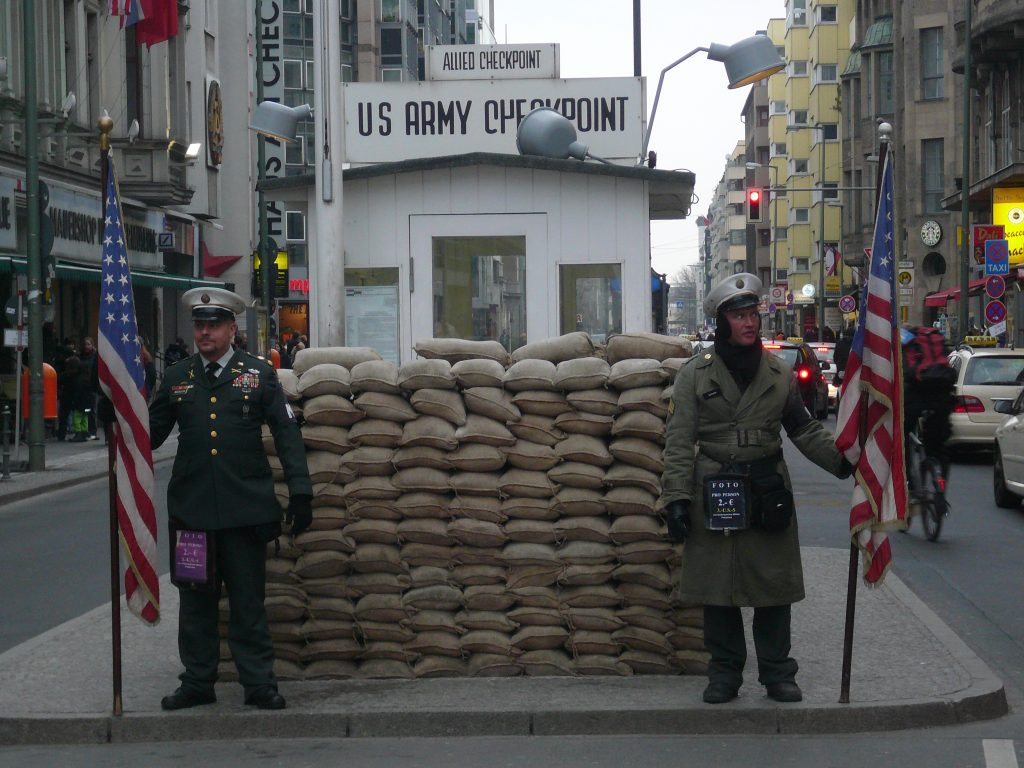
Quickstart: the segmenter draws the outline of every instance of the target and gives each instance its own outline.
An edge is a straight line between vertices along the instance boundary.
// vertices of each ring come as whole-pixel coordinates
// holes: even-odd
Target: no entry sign
[[[1005,280],[1000,276],[994,275],[987,278],[985,285],[986,295],[993,299],[999,299],[1005,294]]]

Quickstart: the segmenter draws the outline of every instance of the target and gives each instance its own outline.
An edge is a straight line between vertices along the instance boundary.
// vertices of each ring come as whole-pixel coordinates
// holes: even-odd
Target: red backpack
[[[913,339],[904,346],[904,377],[907,382],[924,382],[949,379],[952,371],[949,367],[949,363],[944,336],[935,328],[922,326],[915,329]]]

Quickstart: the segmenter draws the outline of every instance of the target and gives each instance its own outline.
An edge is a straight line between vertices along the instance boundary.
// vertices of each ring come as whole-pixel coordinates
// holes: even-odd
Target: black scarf
[[[753,345],[745,346],[734,345],[728,341],[731,331],[728,321],[723,314],[719,313],[716,325],[714,348],[716,353],[722,360],[742,392],[746,389],[753,380],[759,367],[763,351],[762,340],[758,337]]]

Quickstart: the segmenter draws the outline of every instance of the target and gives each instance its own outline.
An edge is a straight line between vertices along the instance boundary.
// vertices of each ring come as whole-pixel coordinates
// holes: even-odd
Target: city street
[[[174,742],[54,747],[13,747],[0,750],[0,766],[62,764],[106,766],[179,764],[184,756],[202,754],[209,765],[336,765],[340,761],[360,765],[574,765],[616,766],[634,763],[640,749],[646,765],[862,766],[866,760],[906,765],[1017,767],[1024,757],[1024,642],[1024,620],[1019,611],[1020,571],[1018,554],[1024,547],[1024,510],[999,510],[992,501],[990,455],[958,456],[950,480],[951,513],[938,543],[926,541],[917,522],[907,535],[896,535],[894,571],[1002,679],[1011,711],[1007,717],[966,725],[871,734],[804,736],[669,736],[280,739],[221,742]],[[0,608],[0,652],[105,603],[108,593],[106,483],[96,481],[7,505],[0,512],[0,537],[17,544],[0,564],[7,595]],[[838,481],[807,462],[787,442],[786,449],[795,486],[803,546],[847,549],[846,527],[849,481]],[[169,462],[157,467],[161,517]],[[910,646],[906,650],[907,667],[927,664]],[[860,646],[853,653],[870,655],[871,648]],[[825,425],[833,430],[834,416]]]

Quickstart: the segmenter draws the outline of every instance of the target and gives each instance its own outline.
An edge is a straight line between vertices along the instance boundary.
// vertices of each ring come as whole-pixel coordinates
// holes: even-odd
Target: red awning
[[[925,298],[924,305],[927,307],[944,307],[949,300],[959,300],[960,296],[960,287],[958,284],[956,287],[930,294]],[[969,284],[969,295],[977,295],[981,293],[988,279],[986,276],[975,280],[971,280]],[[1018,271],[1014,270],[1007,275],[1002,276],[1007,285],[1019,280],[1020,276]]]
[[[220,277],[229,267],[242,258],[242,255],[235,255],[215,256],[210,253],[204,241],[202,246],[203,250],[203,276],[208,277]]]

